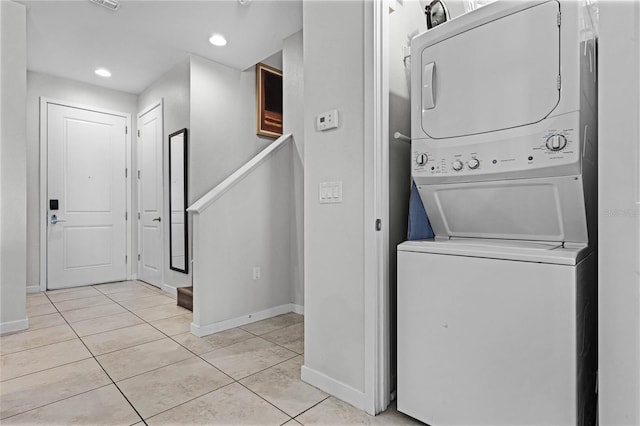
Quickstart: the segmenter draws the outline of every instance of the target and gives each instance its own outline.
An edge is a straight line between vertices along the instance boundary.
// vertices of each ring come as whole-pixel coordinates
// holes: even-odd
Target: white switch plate
[[[319,131],[323,131],[339,127],[338,126],[338,111],[334,109],[335,110],[328,111],[317,116],[317,128]]]
[[[343,201],[342,194],[342,181],[334,181],[332,182],[321,182],[319,185],[319,203],[340,203]]]

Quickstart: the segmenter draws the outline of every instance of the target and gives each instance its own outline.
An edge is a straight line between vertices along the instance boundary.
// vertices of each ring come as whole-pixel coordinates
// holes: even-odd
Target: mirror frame
[[[188,255],[189,251],[188,246],[188,228],[187,197],[188,182],[187,163],[188,153],[187,149],[188,143],[187,128],[182,129],[170,134],[168,138],[169,164],[169,233],[170,269],[179,272],[187,274],[189,261]],[[184,213],[184,254],[185,252],[184,268],[179,268],[173,265],[173,255],[172,206],[172,190],[171,186],[172,178],[172,138],[183,134],[183,141],[182,145],[183,153],[183,165],[184,197],[183,195],[184,205],[182,206]]]

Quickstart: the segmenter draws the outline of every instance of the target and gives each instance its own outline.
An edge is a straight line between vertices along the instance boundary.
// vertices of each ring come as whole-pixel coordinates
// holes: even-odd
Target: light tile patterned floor
[[[23,424],[189,425],[194,424],[225,425],[297,425],[372,425],[421,424],[391,408],[379,416],[372,417],[299,380],[304,341],[303,316],[287,314],[201,338],[190,334],[191,312],[177,306],[174,298],[147,284],[139,282],[120,282],[27,295],[30,330],[0,337],[0,423],[4,425]]]

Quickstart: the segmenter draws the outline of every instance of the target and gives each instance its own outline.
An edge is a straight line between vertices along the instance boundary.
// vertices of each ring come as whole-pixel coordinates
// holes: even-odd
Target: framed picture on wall
[[[257,135],[276,138],[282,135],[283,127],[283,96],[282,71],[259,62],[256,66],[256,105],[257,127]]]

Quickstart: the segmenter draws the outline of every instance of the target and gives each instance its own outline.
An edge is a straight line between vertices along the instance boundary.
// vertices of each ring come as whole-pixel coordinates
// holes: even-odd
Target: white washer
[[[402,243],[398,248],[398,352],[397,409],[433,426],[448,425],[594,425],[596,420],[597,322],[596,263],[597,101],[596,44],[592,18],[577,1],[542,0],[538,1],[497,1],[416,36],[411,42],[412,111],[412,173],[435,234],[435,240]]]
[[[398,247],[398,410],[431,425],[566,425],[585,424],[585,419],[594,417],[593,401],[584,394],[594,394],[594,389],[585,389],[586,382],[580,372],[592,362],[597,341],[594,333],[596,317],[595,256],[581,246],[563,248],[557,244],[469,239],[454,239],[447,241],[405,242]]]

